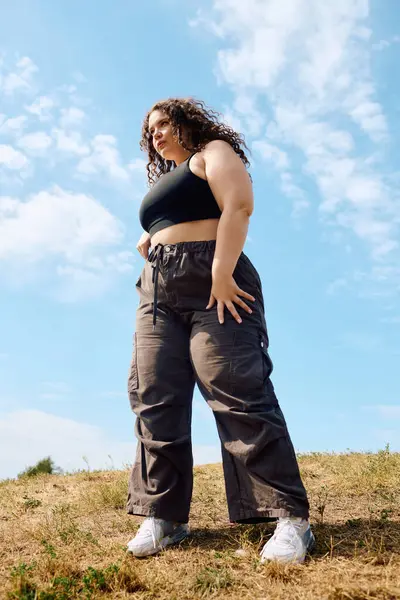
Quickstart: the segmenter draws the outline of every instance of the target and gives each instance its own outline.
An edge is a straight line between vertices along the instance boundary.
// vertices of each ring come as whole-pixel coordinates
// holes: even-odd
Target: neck
[[[173,159],[176,165],[177,166],[178,166],[188,158],[192,153],[188,151],[184,150],[178,154],[180,155],[178,156],[177,156]]]

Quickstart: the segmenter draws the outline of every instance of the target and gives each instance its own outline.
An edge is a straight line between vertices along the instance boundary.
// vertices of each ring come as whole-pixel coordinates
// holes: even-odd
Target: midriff
[[[182,223],[168,227],[157,232],[151,237],[151,245],[153,248],[158,244],[175,244],[181,242],[202,241],[215,240],[217,236],[217,231],[219,219],[207,219]]]

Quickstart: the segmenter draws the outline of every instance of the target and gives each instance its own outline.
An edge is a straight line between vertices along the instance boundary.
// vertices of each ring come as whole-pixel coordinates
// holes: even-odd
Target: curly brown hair
[[[188,151],[197,152],[204,148],[209,141],[219,139],[228,142],[247,167],[251,166],[243,149],[249,150],[242,135],[236,132],[230,127],[219,120],[220,114],[216,111],[206,107],[204,102],[191,97],[187,98],[170,98],[156,102],[145,116],[142,128],[142,137],[140,141],[140,147],[142,151],[147,152],[149,161],[146,165],[149,185],[154,184],[160,176],[172,170],[175,166],[174,161],[166,160],[155,151],[149,129],[149,118],[151,113],[156,110],[160,110],[167,114],[170,120],[173,134],[180,145]]]

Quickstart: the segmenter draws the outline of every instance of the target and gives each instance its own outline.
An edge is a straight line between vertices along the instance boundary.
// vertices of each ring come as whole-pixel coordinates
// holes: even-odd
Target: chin
[[[163,153],[161,154],[160,152],[160,156],[165,160],[167,160],[171,161],[175,159],[172,157],[170,152],[165,152],[167,153]]]

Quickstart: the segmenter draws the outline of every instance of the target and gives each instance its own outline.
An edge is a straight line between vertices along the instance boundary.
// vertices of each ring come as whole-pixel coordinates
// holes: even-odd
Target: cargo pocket
[[[275,393],[273,384],[270,378],[271,374],[273,370],[273,364],[268,351],[268,337],[263,332],[260,336],[260,344],[263,362],[263,392],[269,404],[274,406],[278,406],[278,401]]]
[[[272,361],[268,352],[268,339],[265,335],[261,334],[260,337],[260,344],[263,360],[263,377],[264,381],[269,378],[271,374],[273,369],[273,365]]]
[[[128,392],[130,393],[135,391],[138,387],[138,382],[137,359],[137,333],[134,334],[133,345],[132,359],[131,361],[129,374],[128,381]]]

